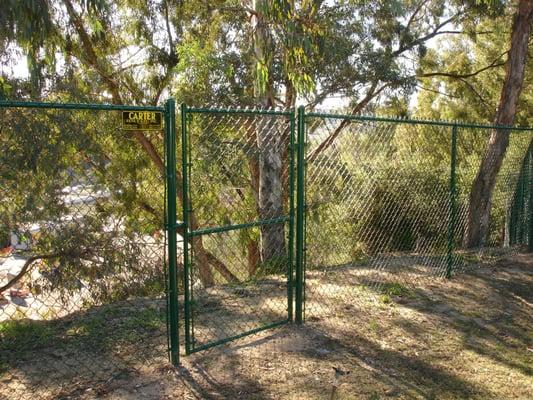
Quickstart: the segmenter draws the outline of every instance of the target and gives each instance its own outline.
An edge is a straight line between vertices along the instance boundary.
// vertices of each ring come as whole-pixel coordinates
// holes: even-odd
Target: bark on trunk
[[[472,248],[482,246],[486,240],[489,230],[490,212],[492,195],[498,173],[501,167],[509,141],[509,131],[504,129],[496,129],[491,135],[487,149],[471,189],[470,195],[466,229],[462,245],[467,248]],[[528,43],[533,15],[533,0],[520,0],[514,21],[511,36],[511,46],[508,59],[506,63],[506,74],[502,90],[497,114],[494,123],[498,125],[513,125],[518,101],[523,85],[528,47]]]
[[[247,243],[247,253],[248,275],[251,278],[256,274],[258,266],[260,262],[260,252],[258,240],[252,239]]]
[[[283,215],[282,152],[283,138],[273,125],[275,121],[269,121],[258,130],[259,164],[260,169],[259,184],[259,208],[261,221],[282,216]],[[263,264],[272,262],[277,263],[285,256],[285,235],[284,224],[279,224],[261,225],[261,256]]]
[[[255,118],[251,118],[246,121],[245,127],[247,142],[254,147],[248,154],[248,164],[250,171],[250,183],[255,202],[257,215],[260,215],[259,208],[259,179],[260,173],[256,130],[257,132],[257,126]],[[248,277],[253,277],[256,273],[261,261],[260,252],[259,240],[255,239],[251,239],[247,245]]]
[[[256,135],[259,154],[259,183],[258,202],[259,216],[261,220],[278,217],[283,215],[282,165],[283,143],[282,135],[278,132],[273,119],[264,116],[262,122],[257,125]],[[254,39],[254,48],[257,64],[266,68],[268,75],[266,82],[256,82],[255,97],[262,108],[271,108],[274,104],[270,47],[272,40],[268,26],[262,17],[262,10],[269,6],[266,0],[255,0],[253,5],[257,13],[253,15]],[[285,255],[285,235],[284,224],[261,225],[261,258],[263,263],[278,263]]]

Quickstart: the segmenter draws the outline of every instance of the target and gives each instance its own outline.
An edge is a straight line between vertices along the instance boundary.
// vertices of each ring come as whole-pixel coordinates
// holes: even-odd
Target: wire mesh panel
[[[195,109],[182,108],[186,168],[186,178],[188,189],[186,219],[189,229],[186,264],[186,298],[185,311],[187,352],[196,351],[234,338],[289,321],[292,306],[290,285],[293,245],[292,237],[293,213],[293,162],[292,147],[294,132],[293,113],[271,111]]]
[[[423,280],[448,277],[468,266],[475,265],[485,256],[502,255],[519,250],[528,240],[532,228],[530,211],[531,193],[531,155],[532,131],[457,124],[437,121],[406,121],[383,118],[312,113],[305,116],[305,208],[305,309],[308,322],[321,321],[330,333],[344,328],[346,313],[371,314],[394,296],[408,296]],[[486,204],[487,212],[481,217],[476,214],[477,206],[484,203],[477,197],[474,183],[481,169],[483,173],[483,184],[488,184],[487,171],[495,170],[492,194]],[[503,133],[508,141],[503,158],[488,152],[489,143],[493,143],[496,132]],[[475,245],[466,241],[468,229],[481,229],[480,243]]]
[[[529,251],[533,251],[533,208],[533,141],[529,147],[522,164],[515,189],[511,198],[511,203],[506,215],[506,234],[505,239],[507,244],[511,246],[518,245],[528,245]]]
[[[328,324],[342,325],[342,312],[348,306],[361,312],[372,312],[376,296],[405,290],[406,285],[414,285],[425,277],[445,276],[447,271],[448,223],[450,216],[450,169],[451,129],[447,127],[368,119],[360,120],[347,116],[311,114],[306,117],[306,267],[305,280],[306,316],[308,321],[321,320]]]
[[[98,395],[114,379],[122,379],[144,370],[157,367],[166,362],[165,232],[163,226],[164,204],[163,135],[162,131],[124,131],[121,125],[121,110],[51,108],[42,103],[30,108],[0,107],[0,372],[1,378],[0,398],[56,398],[77,397],[89,390]]]
[[[529,190],[532,183],[531,176],[528,172],[529,155],[533,138],[533,131],[507,129],[503,131],[508,138],[508,144],[502,161],[493,156],[487,157],[487,148],[495,133],[494,129],[464,127],[460,129],[457,138],[457,223],[455,229],[455,246],[457,250],[455,267],[460,269],[470,262],[485,256],[500,256],[520,250],[522,244],[526,244],[529,230],[529,219],[527,215],[529,200]],[[478,204],[471,191],[485,157],[485,169],[501,164],[494,178],[494,188],[487,207],[489,211],[485,217],[475,221],[482,231],[481,240],[473,245],[467,243],[469,216],[473,211],[468,209],[470,204]]]

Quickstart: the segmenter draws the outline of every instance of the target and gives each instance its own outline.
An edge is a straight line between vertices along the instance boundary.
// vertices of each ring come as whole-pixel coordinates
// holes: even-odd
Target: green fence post
[[[450,181],[449,199],[450,215],[448,225],[448,238],[447,261],[446,278],[451,278],[453,267],[453,258],[455,234],[456,212],[456,175],[457,131],[457,125],[452,126],[451,151]]]
[[[192,351],[191,332],[191,328],[190,323],[191,319],[190,300],[190,268],[189,245],[189,233],[190,229],[189,218],[189,183],[188,181],[189,161],[187,122],[188,117],[186,104],[182,102],[180,111],[181,116],[182,164],[182,182],[183,234],[183,251],[184,279],[184,294],[185,302],[184,307],[185,349],[188,356]]]
[[[512,201],[508,212],[509,216],[508,226],[509,238],[508,243],[510,247],[516,243],[516,239],[517,213],[516,213],[518,198],[518,190],[519,180],[512,197]],[[520,175],[519,178],[520,180]]]
[[[169,278],[168,287],[169,293],[170,347],[170,359],[173,365],[179,365],[179,348],[178,307],[177,260],[176,213],[176,156],[175,101],[171,97],[165,104],[165,125],[166,157],[167,211],[166,222],[167,220],[168,249],[169,269],[168,274]]]
[[[304,257],[304,221],[305,195],[304,197],[305,185],[304,179],[305,171],[305,110],[303,106],[299,106],[297,113],[297,165],[296,220],[296,292],[295,317],[296,323],[301,324],[303,321],[303,299]]]
[[[294,251],[295,243],[294,239],[295,221],[295,159],[295,155],[296,145],[295,147],[296,116],[293,111],[290,116],[290,142],[289,147],[290,151],[289,172],[289,226],[288,239],[289,247],[288,251],[287,292],[287,299],[288,313],[287,317],[289,321],[293,321],[294,301],[293,297],[294,293]]]
[[[518,192],[518,198],[517,207],[518,211],[517,238],[518,236],[517,244],[523,245],[525,241],[525,223],[526,225],[525,219],[526,195],[526,181],[527,177],[526,172],[527,154],[523,161],[522,166],[519,177]]]

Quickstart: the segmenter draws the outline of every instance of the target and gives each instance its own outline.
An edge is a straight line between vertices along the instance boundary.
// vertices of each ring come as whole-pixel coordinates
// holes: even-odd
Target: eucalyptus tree
[[[509,130],[496,128],[490,137],[488,146],[471,189],[466,230],[463,244],[468,248],[480,246],[484,243],[488,232],[492,197],[497,175],[500,170],[509,142]],[[533,0],[519,0],[511,31],[510,48],[506,64],[506,73],[494,122],[498,126],[508,126],[514,124],[517,106],[523,86],[531,27],[533,19]]]
[[[464,17],[466,7],[454,5],[448,9],[442,2],[423,1],[419,2],[372,2],[340,1],[332,4],[320,1],[276,1],[272,2],[254,1],[246,11],[250,15],[254,52],[255,76],[254,95],[256,103],[263,107],[281,106],[288,107],[293,105],[297,97],[307,101],[309,107],[315,107],[329,96],[341,94],[351,100],[351,112],[358,113],[385,92],[409,91],[414,88],[420,58],[426,53],[426,41],[443,34],[459,34],[463,32],[449,30],[448,26],[459,23]],[[274,167],[283,157],[279,149],[271,144],[267,152],[260,152],[263,164],[258,168],[259,210],[264,210],[261,201],[261,188],[268,194],[262,197],[270,201],[267,215],[282,208],[282,183],[280,171]],[[263,250],[263,260],[269,256],[284,254],[284,234],[282,228],[265,226],[262,231],[263,249],[273,249],[275,253],[267,255]],[[350,122],[346,120],[309,155],[310,161],[318,156],[333,143],[339,134]],[[260,144],[262,132],[257,132],[257,139]]]
[[[223,106],[294,107],[298,100],[311,108],[319,106],[331,95],[349,98],[351,112],[358,112],[387,95],[412,93],[421,74],[440,72],[421,62],[428,51],[427,42],[441,35],[457,36],[465,33],[460,27],[471,18],[471,5],[465,2],[428,0],[382,1],[339,0],[335,2],[302,0],[248,1],[226,0],[205,1],[153,0],[85,0],[24,1],[0,0],[2,9],[0,35],[4,56],[15,46],[20,47],[29,60],[31,79],[29,98],[59,100],[111,102],[117,104],[158,104],[164,96],[172,94],[179,100],[195,105],[213,103]],[[263,156],[248,159],[251,189],[254,194],[256,212],[259,217],[280,212],[288,194],[286,179],[277,166],[288,158],[287,134],[270,147],[261,137],[268,131],[257,128],[246,130]],[[284,254],[285,241],[283,230],[276,226],[262,229],[261,238],[249,237],[243,243],[252,275],[259,264]],[[193,242],[201,279],[207,285],[214,284],[214,271],[228,281],[237,281],[236,275],[205,246],[201,236],[195,236]],[[164,173],[161,139],[134,130],[133,138],[154,170]],[[345,120],[309,157],[318,157],[350,122]],[[181,177],[178,173],[178,200],[182,202]],[[156,209],[152,204],[144,204],[145,213]],[[193,229],[198,223],[192,212],[190,224]],[[267,198],[267,193],[276,193],[275,198]],[[14,90],[15,95],[24,93]]]
[[[168,93],[170,85],[176,73],[175,69],[178,63],[177,44],[183,34],[183,24],[196,18],[196,14],[185,14],[191,9],[185,8],[180,1],[129,1],[111,2],[99,0],[85,1],[58,0],[53,2],[24,2],[17,7],[8,0],[1,6],[9,12],[2,14],[6,22],[0,39],[4,45],[18,45],[28,57],[32,81],[31,98],[39,99],[111,102],[115,104],[158,104],[164,92]],[[152,137],[141,131],[132,131],[132,137],[157,172],[164,175],[164,168],[161,137]],[[207,284],[213,283],[211,269],[216,270],[228,280],[236,280],[234,275],[204,247],[199,237],[195,244],[195,250],[206,272],[204,278]],[[162,219],[155,204],[145,204],[144,209],[152,213],[154,218]],[[180,190],[179,199],[184,195]],[[116,154],[108,154],[111,159]],[[134,196],[129,202],[136,201]]]

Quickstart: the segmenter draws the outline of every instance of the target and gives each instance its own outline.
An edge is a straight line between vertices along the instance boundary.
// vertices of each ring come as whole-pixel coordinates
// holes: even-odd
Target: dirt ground
[[[113,339],[113,346],[93,345],[91,331],[101,338],[120,327],[106,325],[105,320],[83,316],[84,326],[68,320],[61,332],[48,332],[46,338],[60,338],[54,348],[48,340],[46,347],[35,345],[33,351],[0,358],[0,398],[121,399],[435,399],[531,399],[533,391],[533,255],[519,255],[506,259],[484,263],[447,281],[439,278],[418,280],[415,287],[390,282],[371,288],[350,284],[351,271],[344,269],[342,274],[308,274],[306,324],[302,326],[290,324],[182,358],[182,366],[177,369],[168,365],[160,351],[165,348],[164,304],[140,306],[137,321],[124,320],[125,324],[141,324],[146,328],[144,336]],[[88,334],[69,343],[65,338],[75,328]],[[120,317],[120,312],[114,309],[114,315]]]

